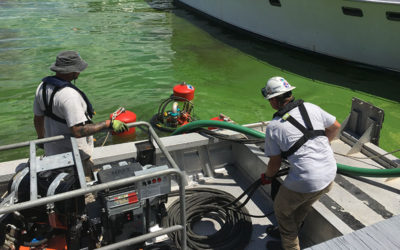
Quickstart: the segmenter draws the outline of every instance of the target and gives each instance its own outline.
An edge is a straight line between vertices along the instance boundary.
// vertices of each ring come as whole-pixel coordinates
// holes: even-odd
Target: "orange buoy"
[[[184,98],[190,101],[193,100],[195,88],[191,85],[185,82],[182,83],[174,86],[173,90],[174,96]],[[180,100],[183,101],[185,100]],[[180,101],[179,99],[178,101]]]
[[[115,117],[115,120],[117,120],[121,121],[125,123],[129,123],[136,122],[136,115],[135,113],[128,110],[126,110],[122,112]],[[135,127],[132,127],[128,129],[130,130],[120,133],[118,133],[112,132],[113,135],[121,136],[121,137],[133,135],[135,132]],[[109,115],[111,120],[112,118],[114,114],[113,113]]]

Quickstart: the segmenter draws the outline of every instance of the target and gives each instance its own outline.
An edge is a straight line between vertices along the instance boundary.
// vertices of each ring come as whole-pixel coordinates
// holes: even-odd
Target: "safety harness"
[[[326,136],[325,131],[323,130],[314,130],[308,114],[305,108],[303,100],[297,100],[289,103],[283,108],[276,112],[273,117],[280,117],[284,120],[289,122],[303,133],[303,136],[293,145],[286,151],[282,152],[281,155],[284,159],[288,157],[294,153],[304,144],[310,139],[314,138],[318,136]],[[298,107],[301,115],[306,126],[305,127],[292,117],[288,112],[297,107]]]
[[[55,77],[56,76],[49,76],[42,79],[43,84],[42,85],[42,90],[43,100],[45,108],[44,112],[45,116],[47,116],[61,123],[67,124],[66,120],[61,118],[53,113],[52,108],[53,110],[54,95],[60,90],[66,87],[69,87],[74,89],[81,95],[85,102],[87,106],[87,110],[86,110],[85,114],[88,120],[88,122],[91,122],[91,119],[95,113],[91,104],[87,97],[81,90],[71,83]],[[47,95],[46,90],[47,84],[53,85],[54,87],[53,91],[50,97],[49,103],[47,103]]]

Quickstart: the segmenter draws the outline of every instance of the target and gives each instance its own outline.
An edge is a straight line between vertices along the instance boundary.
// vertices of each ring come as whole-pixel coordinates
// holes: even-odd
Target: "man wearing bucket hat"
[[[92,165],[90,159],[93,149],[93,134],[104,130],[111,129],[116,132],[122,132],[128,129],[125,123],[116,120],[112,122],[108,120],[98,123],[93,123],[91,119],[94,115],[94,111],[90,102],[85,94],[77,87],[70,82],[77,79],[79,75],[88,65],[80,56],[76,51],[63,51],[56,57],[56,62],[51,65],[50,69],[56,73],[55,76],[50,76],[43,78],[36,92],[33,109],[34,113],[34,125],[39,138],[50,137],[58,135],[72,136],[76,137],[82,160],[85,166],[85,174],[90,177],[91,173],[90,165]],[[44,144],[45,155],[48,156],[72,151],[71,144],[69,139]]]
[[[316,105],[299,100],[294,100],[292,90],[296,88],[290,85],[283,77],[273,77],[268,80],[265,88],[262,88],[262,95],[267,99],[273,109],[277,110],[266,129],[265,148],[265,154],[270,158],[266,171],[262,176],[263,184],[269,184],[280,168],[282,159],[287,159],[290,164],[290,170],[274,199],[274,209],[278,224],[277,229],[270,234],[281,239],[281,241],[270,241],[266,244],[268,249],[300,249],[298,233],[305,218],[311,209],[313,203],[330,190],[337,170],[333,152],[330,146],[330,141],[334,139],[341,127],[336,118]]]

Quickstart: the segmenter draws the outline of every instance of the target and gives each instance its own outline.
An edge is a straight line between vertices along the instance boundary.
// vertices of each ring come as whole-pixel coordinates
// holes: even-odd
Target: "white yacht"
[[[263,39],[270,39],[277,42],[305,50],[365,65],[396,71],[400,71],[400,0],[249,0],[174,0],[177,5],[181,4],[220,22],[255,35]]]

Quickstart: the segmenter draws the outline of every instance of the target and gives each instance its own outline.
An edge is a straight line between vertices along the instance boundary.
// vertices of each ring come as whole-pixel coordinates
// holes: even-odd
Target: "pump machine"
[[[152,117],[150,122],[153,127],[161,131],[168,132],[172,132],[176,129],[189,123],[194,120],[193,115],[193,110],[194,106],[193,104],[194,94],[195,88],[191,85],[185,82],[175,85],[173,89],[173,94],[168,98],[162,101],[158,108],[158,112]]]
[[[137,144],[137,157],[109,162],[95,167],[98,171],[94,172],[93,178],[89,181],[85,178],[76,143],[75,138],[70,138],[74,151],[42,158],[32,157],[38,160],[20,165],[8,188],[8,196],[2,200],[1,207],[51,196],[69,191],[111,183],[135,176],[142,176],[143,180],[110,188],[105,188],[97,192],[63,200],[57,202],[0,215],[0,231],[5,232],[0,238],[1,249],[61,249],[92,249],[118,242],[148,233],[151,227],[160,223],[166,212],[165,204],[171,189],[171,180],[173,175],[157,175],[157,173],[168,169],[168,165],[154,165],[154,155],[155,149],[150,140]],[[145,248],[145,244],[141,243],[129,247],[129,249]]]

